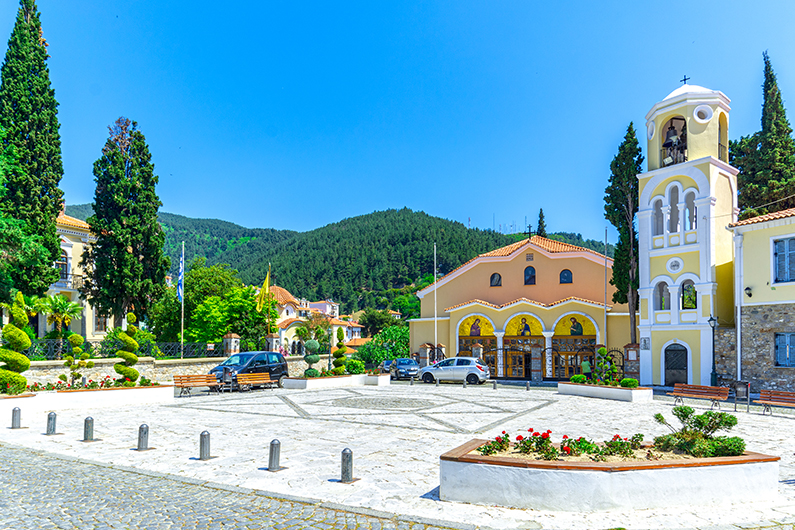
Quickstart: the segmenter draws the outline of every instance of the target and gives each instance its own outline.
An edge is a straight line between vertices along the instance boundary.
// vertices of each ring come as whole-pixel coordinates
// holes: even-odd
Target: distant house
[[[388,312],[394,319],[399,320],[402,318],[402,314],[400,312],[392,310],[388,310]]]
[[[324,314],[334,317],[339,317],[340,315],[339,310],[340,304],[337,303],[330,300],[321,300],[323,301],[311,302],[308,304],[310,308],[315,309]]]

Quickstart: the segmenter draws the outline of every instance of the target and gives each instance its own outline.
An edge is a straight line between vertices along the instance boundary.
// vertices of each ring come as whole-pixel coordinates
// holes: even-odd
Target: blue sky
[[[723,91],[733,101],[729,135],[733,139],[760,129],[762,52],[768,49],[792,122],[795,96],[794,30],[795,2],[696,1],[671,5],[655,2],[511,2],[292,2],[176,0],[37,0],[50,53],[51,79],[58,99],[65,173],[61,184],[68,204],[91,202],[94,192],[92,167],[107,136],[107,126],[122,114],[139,122],[153,154],[164,211],[195,217],[222,218],[245,226],[309,230],[344,218],[384,209],[407,207],[481,228],[534,221],[543,206],[549,230],[576,232],[600,240],[604,235],[603,196],[612,159],[630,121],[643,131],[646,112],[689,75],[691,83]],[[5,0],[0,8],[0,39],[9,37],[18,6],[15,0]]]

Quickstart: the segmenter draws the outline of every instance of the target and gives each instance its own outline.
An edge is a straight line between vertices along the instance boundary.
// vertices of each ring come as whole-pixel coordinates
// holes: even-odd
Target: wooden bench
[[[717,406],[720,410],[720,401],[727,401],[729,394],[729,387],[724,387],[702,386],[676,383],[673,392],[666,394],[675,396],[674,405],[680,404],[684,404],[683,398],[688,397],[688,398],[707,399],[711,399],[711,409]]]
[[[255,386],[262,386],[277,383],[277,381],[271,379],[269,373],[246,373],[237,375],[237,381],[238,389],[242,390],[243,388],[250,389]]]
[[[184,394],[191,395],[191,389],[195,387],[219,387],[221,383],[214,374],[197,374],[195,375],[174,375],[174,383],[175,387],[180,388],[180,397]]]
[[[760,390],[760,399],[753,402],[762,404],[764,408],[762,412],[763,416],[769,410],[772,416],[772,405],[781,406],[795,407],[795,392],[768,390]]]

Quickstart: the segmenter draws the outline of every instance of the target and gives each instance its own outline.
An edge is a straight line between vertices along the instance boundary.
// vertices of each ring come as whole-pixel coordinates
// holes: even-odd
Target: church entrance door
[[[665,348],[664,354],[665,364],[665,379],[664,384],[667,386],[672,386],[677,383],[688,384],[688,378],[687,348],[679,344],[671,344]]]

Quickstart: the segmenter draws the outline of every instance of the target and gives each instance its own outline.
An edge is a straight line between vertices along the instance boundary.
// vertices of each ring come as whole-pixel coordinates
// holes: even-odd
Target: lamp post
[[[716,358],[715,357],[715,330],[719,321],[714,316],[710,316],[708,320],[709,325],[712,329],[712,363],[711,382],[711,386],[717,386]]]

